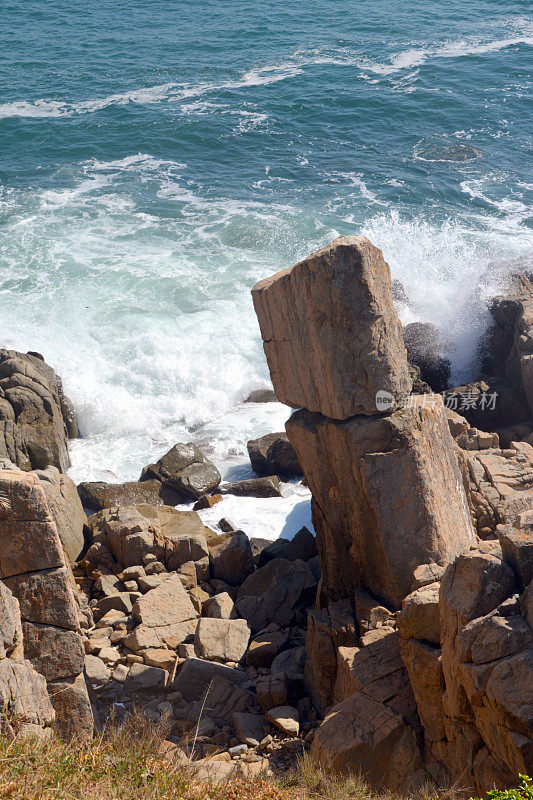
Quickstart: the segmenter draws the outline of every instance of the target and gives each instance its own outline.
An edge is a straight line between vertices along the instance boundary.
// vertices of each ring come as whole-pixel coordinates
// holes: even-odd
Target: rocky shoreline
[[[468,385],[452,388],[445,345],[432,326],[415,323],[402,329],[393,304],[405,300],[379,250],[363,237],[342,237],[300,263],[258,284],[252,292],[275,394],[254,393],[249,402],[279,400],[296,409],[283,431],[247,443],[255,478],[224,484],[218,471],[194,443],[178,443],[155,463],[141,468],[138,482],[73,484],[68,475],[68,439],[79,435],[74,413],[57,376],[38,354],[0,351],[0,721],[3,734],[48,736],[53,726],[62,737],[83,744],[95,729],[136,709],[150,720],[168,722],[167,756],[213,780],[285,768],[306,750],[314,761],[341,772],[362,772],[372,787],[400,792],[455,784],[477,792],[516,785],[519,774],[533,774],[533,283],[527,272],[511,276],[507,294],[491,301],[492,325],[480,346],[484,374]],[[312,493],[314,535],[304,527],[291,541],[251,539],[223,518],[215,530],[205,527],[197,512],[217,505],[224,496],[274,498],[281,496],[280,481],[303,479]],[[195,503],[192,511],[177,510],[181,503]]]

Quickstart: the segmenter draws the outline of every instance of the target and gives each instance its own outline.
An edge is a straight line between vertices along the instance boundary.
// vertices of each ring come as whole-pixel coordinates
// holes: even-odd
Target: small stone
[[[235,746],[229,748],[228,752],[231,757],[243,755],[248,752],[248,747],[246,744],[242,743]]]
[[[268,720],[286,734],[293,736],[297,736],[299,732],[299,718],[297,709],[291,706],[281,706],[266,712],[266,716]]]
[[[165,565],[158,561],[147,564],[145,569],[146,575],[153,575],[160,574],[166,572],[166,568]]]

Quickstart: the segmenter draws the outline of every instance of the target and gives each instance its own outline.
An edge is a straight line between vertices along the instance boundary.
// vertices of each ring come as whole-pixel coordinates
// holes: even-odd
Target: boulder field
[[[252,393],[248,402],[280,400],[296,409],[285,429],[248,442],[249,461],[258,478],[228,483],[193,442],[178,443],[156,462],[141,469],[139,480],[121,484],[85,483],[76,488],[68,476],[68,438],[78,434],[74,415],[57,377],[39,355],[0,351],[0,677],[0,726],[2,734],[48,736],[53,728],[66,740],[86,742],[101,725],[136,709],[153,721],[166,720],[172,756],[211,778],[287,768],[306,751],[316,763],[343,773],[360,772],[374,789],[399,792],[455,785],[477,793],[516,785],[519,774],[533,774],[533,434],[530,363],[533,358],[533,285],[527,273],[510,278],[508,294],[492,301],[493,324],[481,345],[485,374],[469,385],[450,389],[446,347],[430,325],[414,323],[403,332],[392,299],[409,302],[392,282],[382,252],[362,237],[344,237],[255,286],[252,293],[275,392]],[[251,540],[224,518],[211,530],[196,511],[213,507],[226,495],[277,498],[283,481],[303,479],[311,491],[314,535],[304,527],[291,541]],[[174,508],[187,501],[193,510]]]

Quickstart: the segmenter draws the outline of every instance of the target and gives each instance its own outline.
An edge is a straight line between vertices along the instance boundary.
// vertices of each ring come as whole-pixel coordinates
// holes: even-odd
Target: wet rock
[[[231,483],[223,484],[219,487],[219,492],[223,495],[231,495],[247,497],[256,497],[265,498],[282,496],[279,479],[274,475],[271,476],[249,479]]]
[[[259,476],[280,476],[287,479],[300,477],[302,473],[296,454],[285,433],[281,432],[266,435],[248,442],[247,447],[252,468]]]
[[[403,336],[409,362],[419,367],[421,374],[421,379],[430,386],[433,391],[439,393],[448,388],[451,371],[450,360],[444,356],[446,346],[442,339],[441,334],[437,326],[430,323],[415,322],[407,325],[403,328]]]
[[[214,465],[206,458],[194,443],[178,443],[172,447],[170,451],[160,458],[155,464],[151,464],[143,469],[140,480],[144,481],[155,477],[166,487],[172,490],[183,500],[196,500],[202,496],[211,492],[218,486],[221,480],[220,474]]]
[[[244,402],[247,403],[257,403],[278,402],[274,391],[270,389],[259,389],[251,392]]]
[[[162,484],[159,480],[151,479],[140,482],[135,481],[116,484],[101,482],[88,482],[80,483],[77,488],[83,506],[92,511],[97,511],[107,508],[111,508],[119,506],[134,506],[145,503],[151,505],[175,505],[180,502],[181,496]]]

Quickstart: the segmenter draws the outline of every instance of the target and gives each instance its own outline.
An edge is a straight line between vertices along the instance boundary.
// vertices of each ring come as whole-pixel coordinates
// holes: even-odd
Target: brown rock
[[[375,632],[376,638],[364,647],[339,647],[337,653],[338,668],[334,690],[334,703],[339,703],[357,692],[362,692],[403,717],[413,727],[418,727],[418,720],[416,706],[408,676],[400,652],[398,633],[390,629],[383,628]]]
[[[250,666],[261,667],[270,667],[274,659],[287,643],[288,635],[285,631],[279,630],[257,635],[250,643],[246,655],[246,664]]]
[[[220,536],[212,533],[208,538],[208,543],[210,563],[212,577],[223,581],[232,586],[240,585],[254,570],[255,566],[249,539],[243,531],[227,532]]]
[[[282,627],[292,623],[298,603],[310,604],[314,598],[316,584],[315,579],[307,563],[302,561],[290,561],[278,558],[273,560],[247,577],[237,592],[236,607],[239,615],[248,621],[253,632],[258,632],[273,622]]]
[[[251,292],[258,317],[274,389],[279,400],[295,408],[303,407],[335,419],[346,419],[356,414],[376,414],[376,392],[383,391],[392,394],[392,407],[411,389],[400,323],[393,309],[390,272],[381,252],[363,237],[341,237],[305,260],[257,284]]]
[[[56,681],[77,676],[83,671],[85,654],[80,636],[76,632],[45,625],[27,622],[22,624],[25,657],[31,662],[37,671],[44,675],[48,681]]]
[[[19,651],[22,644],[22,629],[18,602],[8,587],[0,581],[0,659],[11,656],[15,651]]]
[[[22,470],[43,469],[52,464],[65,473],[70,464],[67,449],[67,436],[78,436],[76,422],[69,402],[63,393],[60,379],[41,357],[34,354],[24,354],[8,350],[0,350],[0,392],[2,400],[0,407],[0,458],[8,458]]]
[[[150,591],[138,599],[134,604],[132,614],[137,621],[152,628],[186,622],[198,616],[178,576],[171,576],[158,587]]]
[[[266,718],[284,733],[291,736],[298,736],[300,727],[299,724],[298,710],[291,706],[282,706],[271,709],[266,712]]]
[[[399,790],[410,775],[421,766],[421,759],[414,734],[402,717],[366,695],[357,693],[331,709],[320,727],[316,731],[311,748],[311,758],[317,763],[342,774],[360,774],[375,789]]]
[[[438,645],[440,644],[439,599],[440,583],[434,582],[414,591],[405,598],[402,605],[402,610],[398,617],[397,624],[401,637],[406,640],[414,638]]]
[[[44,470],[37,470],[37,475],[44,489],[50,513],[54,521],[66,556],[70,566],[74,566],[84,547],[84,526],[86,522],[86,517],[81,504],[75,484],[67,475],[60,474],[56,467],[50,465]]]
[[[64,567],[54,570],[47,570],[34,572],[5,579],[5,583],[19,600],[21,618],[23,622],[29,622],[46,624],[74,631],[78,631],[78,617],[71,587],[66,569]]]
[[[28,661],[15,661],[8,658],[0,659],[0,728],[3,734],[45,737],[55,719],[54,711],[49,698],[44,677],[36,672]]]
[[[423,396],[413,396],[411,405],[386,417],[357,417],[345,422],[337,422],[306,411],[295,412],[286,424],[287,432],[298,454],[313,494],[313,519],[321,561],[324,589],[334,598],[353,596],[357,579],[367,589],[397,608],[411,590],[415,571],[420,565],[432,561],[444,566],[474,544],[474,533],[448,426],[440,400],[427,404]]]
[[[239,619],[229,619],[203,618],[198,621],[195,636],[195,649],[199,657],[204,659],[224,662],[229,661],[239,663],[244,656],[250,636],[250,630],[245,620]]]
[[[48,683],[48,690],[52,704],[56,713],[55,731],[62,740],[79,744],[87,744],[92,740],[93,726],[93,714],[84,677],[80,674],[74,678]]]

